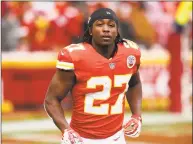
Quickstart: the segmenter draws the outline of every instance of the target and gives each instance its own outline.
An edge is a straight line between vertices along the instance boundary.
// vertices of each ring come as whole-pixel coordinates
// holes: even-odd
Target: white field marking
[[[54,130],[58,130],[58,129],[54,124],[52,120],[52,119],[47,118],[45,119],[33,120],[29,120],[23,121],[25,120],[20,121],[4,122],[3,120],[2,125],[2,131],[3,135],[4,133],[23,132],[21,131],[28,132],[39,131]],[[163,114],[150,114],[146,113],[142,115],[143,126],[144,125],[152,125],[150,126],[157,125],[161,125],[178,123],[185,122],[192,122],[192,115],[173,114],[169,113]],[[126,114],[125,116],[124,123],[129,119],[131,115],[130,114]],[[67,121],[70,122],[70,118],[67,118]]]

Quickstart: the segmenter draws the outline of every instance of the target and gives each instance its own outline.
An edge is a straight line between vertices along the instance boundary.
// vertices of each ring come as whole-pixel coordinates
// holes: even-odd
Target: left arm
[[[126,98],[131,110],[132,114],[132,115],[129,121],[123,126],[125,135],[131,137],[138,137],[140,135],[141,129],[142,120],[141,116],[142,98],[142,86],[139,74],[139,72],[138,72],[134,74],[133,75],[130,80],[129,85],[128,91],[126,93]]]
[[[131,110],[132,114],[132,115],[136,115],[140,116],[141,115],[142,99],[142,86],[139,74],[139,72],[135,73],[131,78],[129,83],[129,87],[127,92],[126,93],[126,98]]]
[[[142,100],[142,86],[140,78],[138,69],[139,69],[141,57],[141,53],[139,48],[137,44],[129,40],[126,40],[125,47],[133,48],[134,52],[134,58],[129,61],[136,66],[137,70],[137,72],[133,74],[129,82],[129,87],[126,93],[126,98],[131,110],[132,114],[131,118],[130,119],[123,127],[124,133],[126,136],[133,137],[137,137],[140,135],[142,122],[141,114]]]

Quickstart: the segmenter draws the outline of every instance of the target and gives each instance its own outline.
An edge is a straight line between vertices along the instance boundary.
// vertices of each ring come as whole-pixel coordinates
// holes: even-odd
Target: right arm
[[[72,88],[75,82],[75,75],[73,71],[67,71],[59,69],[57,69],[49,85],[44,102],[44,106],[47,113],[53,120],[55,124],[60,130],[63,133],[65,129],[69,129],[69,125],[67,121],[64,116],[64,112],[62,106],[61,107],[61,102]]]

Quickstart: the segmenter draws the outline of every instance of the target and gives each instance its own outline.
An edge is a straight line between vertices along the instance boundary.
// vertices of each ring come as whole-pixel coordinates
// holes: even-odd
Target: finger
[[[74,138],[78,139],[80,142],[83,142],[83,140],[78,133],[74,131],[73,134]]]
[[[128,127],[135,121],[130,120],[132,121],[130,121],[123,126],[125,127],[123,128]]]
[[[129,137],[135,138],[139,136],[139,132],[138,131],[130,135],[125,135]]]
[[[73,134],[71,133],[69,133],[69,139],[71,143],[72,144],[74,144],[75,143]]]
[[[135,119],[131,119],[128,123],[126,123],[124,127],[126,128],[133,124],[137,124],[139,122]]]
[[[125,135],[135,135],[136,132],[137,134],[138,130],[134,130],[136,131],[131,131],[125,132]]]
[[[141,131],[141,127],[139,126],[136,131],[132,132],[128,133],[130,132],[126,132],[125,135],[131,137],[138,137]]]
[[[124,131],[125,135],[132,135],[138,132],[139,130],[140,132],[140,128],[138,127],[136,127],[136,128],[129,131],[125,131],[125,133]]]
[[[128,132],[126,133],[131,132],[132,132],[137,130],[138,126],[139,125],[135,124],[133,125],[132,125],[124,129],[124,132]]]

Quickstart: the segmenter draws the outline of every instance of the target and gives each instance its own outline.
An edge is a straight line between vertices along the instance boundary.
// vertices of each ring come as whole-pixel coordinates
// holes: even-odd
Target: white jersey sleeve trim
[[[74,64],[69,62],[62,62],[57,60],[56,67],[57,68],[67,70],[74,70]]]

